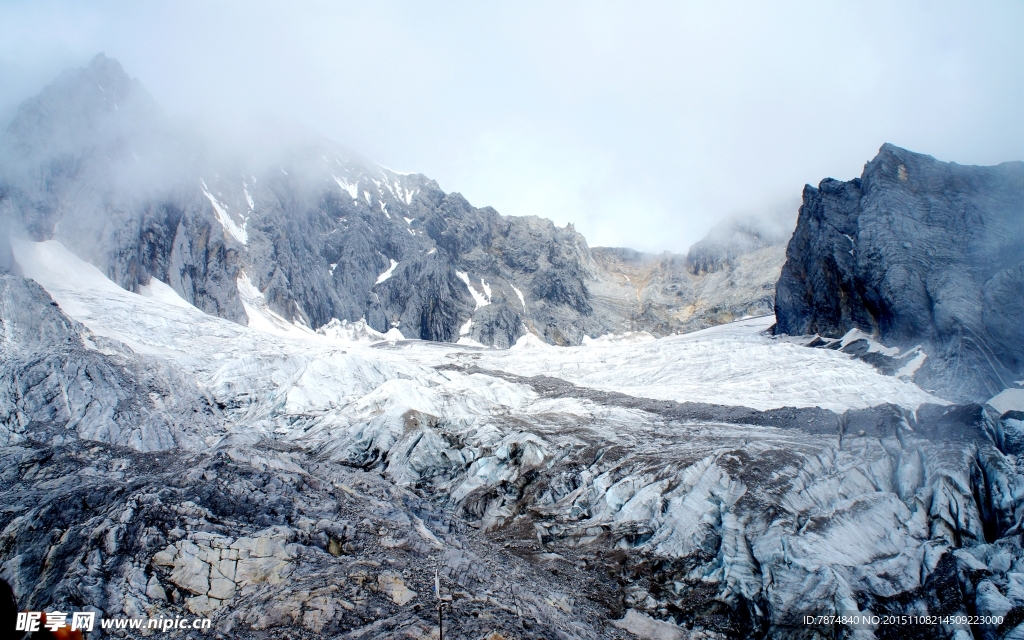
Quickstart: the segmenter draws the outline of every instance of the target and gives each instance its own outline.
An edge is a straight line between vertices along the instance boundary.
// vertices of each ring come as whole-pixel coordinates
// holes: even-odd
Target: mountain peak
[[[101,81],[105,80],[115,88],[122,87],[132,84],[132,79],[125,71],[123,67],[117,59],[107,57],[103,51],[94,56],[87,66],[79,70],[88,73],[94,80]]]
[[[23,102],[6,130],[6,144],[24,155],[33,156],[50,153],[55,150],[81,147],[83,141],[106,129],[110,120],[142,117],[147,118],[158,111],[155,103],[139,82],[128,75],[117,60],[99,52],[86,66],[65,71],[39,94]]]

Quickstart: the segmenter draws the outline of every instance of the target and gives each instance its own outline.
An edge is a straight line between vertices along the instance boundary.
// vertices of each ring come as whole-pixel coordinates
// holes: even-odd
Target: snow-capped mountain
[[[931,219],[911,205],[950,202],[978,202],[978,182],[996,202],[1014,193],[986,171],[928,179],[929,160],[887,147],[861,180],[808,189],[773,309],[771,294],[783,260],[779,239],[739,220],[722,225],[684,256],[646,256],[623,249],[591,249],[573,229],[475,208],[423,176],[394,173],[322,140],[288,146],[268,160],[225,160],[166,119],[117,63],[101,56],[25,103],[5,136],[0,203],[11,233],[0,246],[0,577],[10,583],[23,610],[94,611],[101,619],[210,617],[217,635],[234,638],[437,638],[438,599],[443,598],[447,638],[647,638],[1023,637],[1024,407],[1012,388],[985,404],[958,403],[915,382],[934,345],[893,345],[870,305],[851,306],[852,293],[914,299],[892,278],[843,280],[862,249],[891,250],[896,237],[936,275],[962,267],[973,255],[1012,290],[1012,242],[993,255],[970,248],[995,219],[1010,240],[1020,228],[967,206],[963,216],[979,224],[959,246],[936,232],[903,239],[893,230]],[[1019,300],[999,294],[980,313],[1001,335]],[[952,296],[931,307],[941,321]]]
[[[463,339],[506,348],[527,332],[555,344],[579,344],[583,338],[643,330],[659,335],[707,326],[757,312],[769,312],[781,248],[748,269],[725,261],[714,275],[690,268],[681,256],[644,256],[622,250],[592,250],[572,226],[557,228],[550,221],[531,217],[503,217],[491,208],[475,208],[457,193],[446,193],[424,175],[395,173],[322,138],[304,135],[255,152],[222,149],[166,118],[138,82],[129,78],[118,63],[100,54],[85,68],[66,72],[38,96],[25,102],[5,133],[0,171],[0,208],[35,240],[56,239],[131,292],[158,279],[202,311],[245,324],[250,318],[243,298],[257,296],[287,322],[316,329],[333,321],[364,322],[379,333],[395,329],[408,338],[453,342]]]

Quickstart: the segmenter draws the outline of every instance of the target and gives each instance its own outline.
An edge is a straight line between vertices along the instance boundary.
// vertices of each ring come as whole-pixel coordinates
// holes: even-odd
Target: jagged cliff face
[[[908,349],[921,345],[927,357],[915,376],[922,385],[952,399],[984,401],[1024,377],[1024,163],[1014,162],[991,167],[959,166],[885,144],[876,158],[867,164],[861,178],[846,182],[829,179],[804,191],[804,201],[777,288],[776,309],[778,333],[840,337],[855,328],[877,336],[888,345]]]
[[[0,206],[5,216],[37,240],[56,239],[100,268],[124,289],[136,291],[155,277],[203,311],[244,324],[249,320],[243,297],[253,291],[286,321],[317,328],[333,320],[365,321],[381,333],[393,328],[409,338],[454,342],[462,338],[506,348],[528,331],[553,344],[579,344],[583,337],[643,330],[659,335],[702,327],[752,313],[771,312],[764,291],[774,282],[775,253],[732,278],[732,262],[690,271],[680,257],[637,256],[617,262],[608,251],[595,253],[572,227],[560,228],[543,219],[504,217],[489,208],[480,209],[421,175],[396,174],[323,139],[296,139],[254,159],[236,160],[168,120],[138,82],[129,78],[117,62],[100,55],[86,68],[67,72],[35,98],[24,103],[4,135],[0,157]]]

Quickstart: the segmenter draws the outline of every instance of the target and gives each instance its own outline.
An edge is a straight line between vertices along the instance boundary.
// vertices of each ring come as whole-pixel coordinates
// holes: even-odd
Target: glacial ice
[[[515,285],[511,285],[513,290],[516,294],[519,300],[524,311],[526,310],[525,299],[521,290],[516,287]]]
[[[399,487],[425,487],[484,532],[527,520],[544,546],[564,554],[600,546],[670,562],[674,573],[651,575],[661,586],[657,594],[631,590],[626,627],[656,628],[666,602],[683,608],[693,584],[712,585],[723,603],[749,602],[781,616],[811,608],[854,611],[865,593],[878,601],[921,589],[943,561],[984,567],[993,577],[977,587],[977,606],[993,613],[1024,601],[1024,588],[1016,583],[1019,553],[993,539],[993,532],[1019,531],[1024,485],[1013,458],[978,440],[935,441],[913,427],[915,409],[944,402],[906,380],[884,375],[866,363],[834,349],[811,349],[767,334],[771,318],[752,318],[694,333],[653,340],[645,335],[597,339],[582,347],[553,347],[527,333],[508,351],[404,339],[395,327],[383,335],[358,322],[333,321],[316,333],[274,316],[244,273],[238,285],[251,320],[247,327],[201,313],[159,282],[148,285],[149,296],[124,291],[55,242],[18,242],[13,249],[24,274],[42,284],[64,312],[98,335],[120,342],[139,354],[158,356],[190,377],[232,417],[228,432],[206,443],[268,467],[292,464],[230,444],[263,436],[345,465],[378,470]],[[852,426],[845,434],[685,417],[667,405],[684,402],[767,409],[820,407],[838,413],[887,405],[899,415],[895,431]],[[214,553],[196,541],[169,546],[159,559],[189,585],[191,566]],[[236,579],[196,585],[196,608],[211,607],[245,583]],[[202,544],[230,548],[231,542],[212,538]],[[977,502],[979,476],[989,498]],[[406,597],[394,581],[385,590]],[[640,407],[621,399],[647,399]]]
[[[1018,388],[1007,388],[988,401],[989,404],[1002,414],[1011,411],[1020,411],[1024,412],[1024,389]]]

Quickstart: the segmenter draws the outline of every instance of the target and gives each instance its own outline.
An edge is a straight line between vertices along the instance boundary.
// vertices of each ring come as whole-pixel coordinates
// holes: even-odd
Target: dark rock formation
[[[865,168],[862,177],[848,182],[826,179],[816,188],[806,186],[798,224],[787,250],[787,258],[776,292],[777,333],[839,337],[854,327],[878,336],[885,344],[906,349],[922,344],[928,357],[915,378],[918,383],[951,399],[983,401],[1020,380],[1024,367],[1024,163],[1012,162],[991,167],[965,166],[942,162],[886,144]]]

